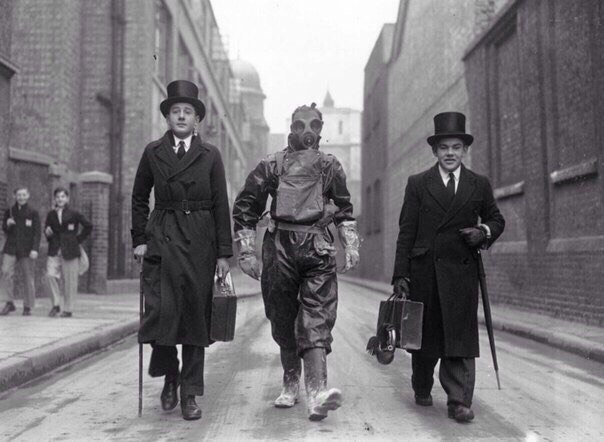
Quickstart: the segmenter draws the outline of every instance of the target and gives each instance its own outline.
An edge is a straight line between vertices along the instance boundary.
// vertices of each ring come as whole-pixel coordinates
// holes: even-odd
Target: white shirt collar
[[[192,136],[192,134],[187,137],[188,138],[183,139],[177,138],[179,137],[174,136],[175,145],[173,147],[176,152],[178,148],[178,146],[180,141],[184,141],[185,145],[185,150],[187,153],[189,149],[191,144],[193,134]]]
[[[445,186],[449,179],[449,172],[443,169],[439,164],[438,166],[440,175],[442,179],[445,184]],[[456,183],[459,182],[461,168],[461,164],[453,173]]]

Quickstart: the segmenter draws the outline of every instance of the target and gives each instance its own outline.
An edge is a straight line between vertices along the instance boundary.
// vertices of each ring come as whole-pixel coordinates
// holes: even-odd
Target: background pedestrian
[[[29,205],[30,193],[27,187],[17,187],[14,191],[15,205],[5,210],[2,227],[6,236],[6,240],[3,251],[2,270],[0,285],[0,301],[5,301],[6,303],[0,314],[4,316],[17,309],[14,304],[14,274],[16,266],[20,265],[23,271],[25,293],[24,291],[23,316],[29,316],[35,304],[35,261],[38,257],[40,240],[40,221],[38,212]]]
[[[79,259],[81,255],[80,245],[89,235],[92,229],[92,224],[79,212],[69,207],[69,191],[62,187],[57,187],[54,192],[55,208],[47,214],[44,232],[48,241],[47,273],[46,278],[51,293],[52,307],[48,315],[54,317],[60,313],[60,317],[72,317],[77,292],[79,268]],[[60,290],[59,281],[63,277],[63,295]],[[63,311],[61,314],[61,301],[63,301]]]

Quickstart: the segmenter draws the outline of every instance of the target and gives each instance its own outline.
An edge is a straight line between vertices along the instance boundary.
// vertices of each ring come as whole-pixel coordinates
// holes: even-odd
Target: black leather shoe
[[[470,421],[474,419],[474,412],[470,408],[460,404],[456,405],[448,405],[448,418],[454,419],[458,422],[465,423]]]
[[[415,401],[417,405],[424,406],[432,406],[433,404],[433,399],[430,393],[428,396],[421,396],[415,395]]]
[[[28,307],[24,307],[22,315],[25,316],[30,316],[31,314],[31,309]]]
[[[161,406],[164,411],[168,411],[173,410],[177,406],[178,402],[177,387],[178,389],[178,376],[170,375],[166,375],[163,389],[161,395]]]
[[[0,313],[0,315],[4,316],[16,310],[14,303],[9,301],[8,303],[7,301],[4,307]]]
[[[72,312],[69,312],[65,311],[60,314],[60,317],[64,318],[68,318],[72,317]]]
[[[185,420],[199,420],[202,416],[202,412],[196,403],[194,395],[187,395],[181,397],[181,405],[182,415]]]
[[[60,307],[58,306],[53,306],[49,312],[48,316],[51,317],[56,317],[60,312]]]

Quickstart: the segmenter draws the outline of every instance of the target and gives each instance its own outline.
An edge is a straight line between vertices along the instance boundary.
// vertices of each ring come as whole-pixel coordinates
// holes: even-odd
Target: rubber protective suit
[[[239,262],[243,271],[256,279],[260,274],[255,254],[255,228],[264,211],[268,195],[272,197],[269,228],[264,237],[262,256],[263,267],[261,282],[266,314],[271,323],[273,338],[282,349],[295,349],[300,356],[309,348],[323,347],[328,354],[331,350],[332,337],[331,332],[336,319],[337,299],[337,284],[334,240],[327,228],[334,221],[346,253],[346,270],[357,265],[359,243],[350,195],[346,186],[346,176],[340,163],[334,156],[320,152],[318,146],[322,124],[321,114],[312,103],[312,107],[302,106],[294,111],[287,148],[262,160],[249,175],[234,204],[233,214],[236,239],[240,251]],[[318,181],[318,189],[313,185]]]

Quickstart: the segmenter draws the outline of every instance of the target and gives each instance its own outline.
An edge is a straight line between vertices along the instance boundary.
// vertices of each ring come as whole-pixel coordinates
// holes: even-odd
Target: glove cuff
[[[235,241],[238,247],[240,257],[248,255],[255,255],[256,251],[256,231],[251,229],[243,229],[237,232],[237,236],[235,237]]]
[[[353,250],[358,251],[361,241],[358,233],[356,221],[344,221],[338,225],[338,235],[343,246],[348,250]]]

